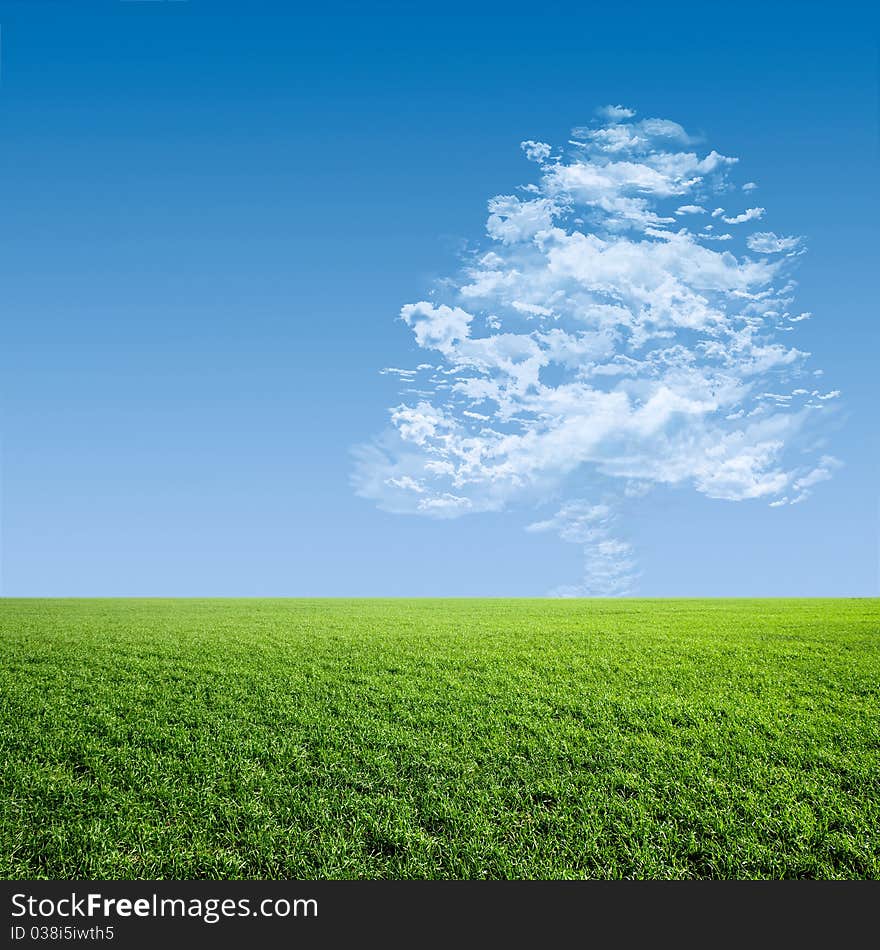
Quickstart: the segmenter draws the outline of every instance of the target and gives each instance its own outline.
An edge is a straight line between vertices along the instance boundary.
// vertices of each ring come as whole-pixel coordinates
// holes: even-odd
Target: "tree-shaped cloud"
[[[792,267],[803,251],[801,239],[747,228],[767,214],[764,208],[741,208],[743,187],[731,181],[739,159],[701,149],[679,124],[665,119],[636,119],[634,110],[612,105],[597,111],[598,121],[576,129],[562,151],[533,139],[520,143],[526,159],[535,164],[537,180],[488,201],[487,244],[469,255],[458,274],[400,312],[425,360],[411,369],[386,369],[401,378],[401,401],[390,409],[390,428],[356,452],[355,491],[389,511],[445,518],[553,502],[556,512],[529,525],[532,531],[550,530],[585,548],[584,579],[558,593],[618,594],[632,591],[636,565],[629,545],[614,536],[615,513],[630,495],[646,493],[655,485],[691,485],[698,493],[729,501],[762,499],[775,507],[800,502],[841,463],[830,456],[810,457],[807,435],[838,391],[818,391],[808,354],[791,343],[789,334],[810,315],[794,311]]]

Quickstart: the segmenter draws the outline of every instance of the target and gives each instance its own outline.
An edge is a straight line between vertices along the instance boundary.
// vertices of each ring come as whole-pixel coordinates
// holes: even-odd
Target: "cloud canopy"
[[[786,336],[804,316],[791,314],[794,284],[788,271],[801,248],[801,239],[742,227],[765,216],[764,207],[727,215],[718,199],[755,185],[730,181],[739,159],[704,149],[675,121],[636,118],[633,110],[617,105],[597,110],[598,121],[574,130],[564,150],[533,139],[520,143],[525,158],[537,166],[537,180],[489,200],[485,246],[468,254],[459,273],[436,288],[430,299],[404,305],[400,313],[422,355],[415,370],[392,370],[401,380],[400,402],[389,409],[390,429],[356,451],[355,489],[387,510],[443,518],[555,501],[557,514],[531,524],[531,531],[548,530],[585,547],[585,582],[562,592],[621,593],[631,590],[635,562],[629,545],[611,536],[612,508],[656,485],[687,485],[709,497],[731,501],[762,499],[776,507],[802,500],[840,464],[828,455],[817,462],[804,453],[805,435],[831,395],[797,385],[810,358]],[[731,234],[715,234],[711,217],[736,226]]]

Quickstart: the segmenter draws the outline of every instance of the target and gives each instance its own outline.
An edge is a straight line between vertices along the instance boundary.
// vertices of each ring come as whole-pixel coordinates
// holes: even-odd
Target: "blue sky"
[[[326,6],[324,16],[285,16],[268,4],[111,2],[74,4],[0,3],[2,53],[3,521],[4,595],[540,595],[563,588],[580,593],[591,550],[608,541],[627,563],[627,590],[647,596],[877,595],[878,591],[877,312],[876,304],[878,119],[876,26],[842,6],[738,5],[735,15],[695,5],[613,7],[558,3],[513,13],[510,6],[446,5],[435,15],[411,15],[403,5]],[[542,169],[519,148],[524,140],[566,148],[575,126],[593,132],[656,117],[681,124],[674,153],[738,157],[721,197],[726,216],[763,206],[761,220],[732,226],[745,254],[745,230],[799,237],[792,315],[812,313],[782,339],[805,353],[822,395],[835,391],[809,432],[782,430],[787,487],[774,495],[712,489],[704,466],[626,493],[630,479],[607,475],[608,453],[486,507],[476,481],[459,492],[471,505],[460,517],[428,517],[358,488],[356,450],[390,428],[389,410],[405,402],[400,377],[379,370],[461,359],[421,348],[400,313],[404,304],[461,305],[462,270],[496,243],[486,233],[487,201],[541,181]],[[811,473],[826,469],[802,503],[769,507]],[[620,103],[638,114],[612,121],[595,110]],[[652,442],[640,445],[639,465],[658,462]],[[702,231],[715,205],[688,225]]]

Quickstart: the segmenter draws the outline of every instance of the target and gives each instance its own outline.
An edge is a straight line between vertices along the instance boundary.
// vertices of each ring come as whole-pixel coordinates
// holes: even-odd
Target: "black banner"
[[[20,948],[111,945],[123,948],[156,947],[167,948],[221,945],[330,947],[377,942],[384,946],[414,946],[429,939],[442,945],[577,946],[647,946],[667,938],[680,946],[708,946],[720,940],[752,947],[774,942],[789,946],[794,938],[849,947],[863,946],[875,929],[874,911],[880,904],[880,885],[876,882],[709,882],[285,881],[209,882],[3,881],[6,945]]]

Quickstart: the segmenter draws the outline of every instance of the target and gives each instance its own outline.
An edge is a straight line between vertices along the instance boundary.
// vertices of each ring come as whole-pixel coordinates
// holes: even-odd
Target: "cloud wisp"
[[[563,150],[533,139],[521,142],[524,158],[534,164],[536,180],[488,200],[487,241],[466,255],[459,273],[438,285],[425,300],[403,305],[400,316],[421,355],[413,369],[386,368],[401,382],[400,401],[390,408],[387,431],[356,449],[355,490],[387,511],[450,519],[467,514],[554,505],[555,513],[528,523],[528,531],[551,531],[585,549],[583,582],[556,589],[558,594],[623,594],[633,592],[637,573],[633,549],[611,529],[626,500],[659,485],[688,486],[707,496],[732,502],[760,500],[776,508],[801,502],[841,464],[831,456],[814,459],[805,449],[810,428],[839,392],[823,393],[798,381],[821,372],[807,368],[810,356],[787,337],[809,314],[795,313],[792,267],[803,251],[801,238],[746,227],[767,214],[762,206],[728,214],[719,204],[757,186],[732,181],[739,159],[701,149],[683,127],[667,119],[637,119],[634,110],[618,105],[598,109],[595,123],[575,129]],[[733,226],[732,233],[714,233],[713,217]]]

